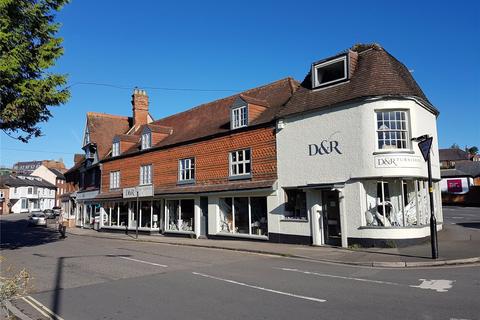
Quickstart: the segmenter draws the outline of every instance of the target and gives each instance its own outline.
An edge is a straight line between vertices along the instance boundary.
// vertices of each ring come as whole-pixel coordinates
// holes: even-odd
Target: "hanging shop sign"
[[[417,156],[405,155],[382,155],[380,156],[375,156],[374,159],[376,168],[422,168],[423,162],[421,158]]]
[[[93,191],[81,192],[77,192],[76,197],[77,200],[83,200],[92,199],[96,197],[99,193],[99,191],[97,190]]]
[[[132,198],[137,197],[137,191],[138,193],[138,197],[146,197],[153,196],[154,192],[153,189],[153,185],[146,185],[142,186],[138,186],[129,188],[124,188],[123,191],[123,198]]]

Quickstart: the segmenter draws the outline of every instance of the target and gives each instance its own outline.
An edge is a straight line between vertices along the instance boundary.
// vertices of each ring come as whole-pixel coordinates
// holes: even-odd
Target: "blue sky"
[[[10,166],[19,161],[63,158],[67,166],[72,166],[73,154],[81,152],[81,144],[86,112],[91,111],[125,115],[131,115],[131,89],[75,84],[79,82],[103,83],[129,88],[134,86],[226,90],[243,90],[290,76],[302,81],[312,62],[337,53],[357,43],[379,43],[407,66],[430,100],[441,112],[438,122],[439,142],[441,147],[448,147],[453,143],[480,146],[480,1],[238,1],[231,3],[224,1],[112,1],[74,0],[57,15],[57,20],[63,24],[60,34],[64,39],[65,54],[56,64],[54,71],[69,74],[72,98],[67,104],[51,109],[54,116],[49,122],[41,125],[45,135],[26,144],[15,141],[0,133],[2,151],[0,164]],[[150,110],[155,119],[234,93],[227,91],[187,91],[146,89],[150,99]]]

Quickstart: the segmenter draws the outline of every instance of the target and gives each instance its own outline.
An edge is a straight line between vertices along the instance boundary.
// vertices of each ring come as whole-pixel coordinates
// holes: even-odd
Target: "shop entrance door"
[[[200,197],[200,237],[202,237],[206,238],[208,234],[208,197]]]
[[[338,191],[334,191],[328,190],[328,191],[322,191],[323,214],[324,239],[325,243],[330,245],[341,246],[341,230],[340,219],[339,200],[339,196]]]

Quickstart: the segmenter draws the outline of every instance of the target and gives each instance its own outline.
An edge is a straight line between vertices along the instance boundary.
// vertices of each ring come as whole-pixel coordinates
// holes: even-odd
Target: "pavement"
[[[108,320],[155,319],[184,319],[189,318],[215,320],[228,319],[367,319],[478,319],[480,308],[478,301],[480,294],[480,263],[475,263],[414,268],[392,268],[352,265],[350,260],[342,264],[321,262],[329,252],[331,259],[341,251],[371,257],[369,252],[323,247],[296,246],[280,244],[246,241],[228,241],[142,236],[142,240],[120,240],[124,235],[74,229],[88,233],[69,234],[65,240],[54,227],[29,227],[24,216],[0,216],[1,253],[0,274],[5,277],[24,268],[31,276],[30,287],[26,295],[10,301],[10,311],[14,310],[20,319]],[[452,211],[445,223],[462,229],[464,233],[453,232],[450,241],[461,243],[467,241],[468,229],[476,230],[476,211],[459,209]],[[162,239],[181,242],[176,245],[154,242]],[[244,251],[269,251],[274,254],[258,254]],[[286,248],[294,254],[308,258],[291,258]],[[228,250],[200,246],[213,246],[229,246]],[[399,255],[385,254],[380,257],[396,257]],[[429,249],[423,253],[428,261]],[[282,249],[275,254],[273,247]],[[113,238],[96,238],[109,236]]]
[[[166,244],[173,245],[209,248],[267,254],[325,262],[376,267],[424,267],[476,263],[480,262],[480,208],[458,207],[444,207],[444,219],[443,230],[438,233],[439,259],[432,259],[430,242],[403,248],[345,248],[329,246],[313,247],[315,246],[283,244],[257,241],[205,239],[198,239],[175,237],[159,235],[139,235],[137,240],[134,234],[100,232],[90,229],[72,228],[67,230],[67,234],[79,236],[83,236],[130,241],[135,241]]]

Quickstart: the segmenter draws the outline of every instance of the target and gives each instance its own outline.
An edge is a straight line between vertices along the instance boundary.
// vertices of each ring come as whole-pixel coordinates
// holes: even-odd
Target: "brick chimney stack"
[[[148,113],[149,115],[148,109],[149,105],[148,101],[148,97],[145,90],[135,88],[132,97],[132,108],[133,114],[134,126],[138,128],[139,126],[144,125],[148,123]]]

